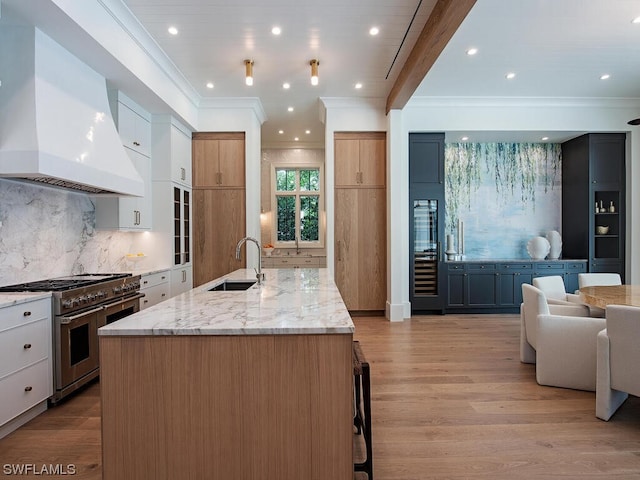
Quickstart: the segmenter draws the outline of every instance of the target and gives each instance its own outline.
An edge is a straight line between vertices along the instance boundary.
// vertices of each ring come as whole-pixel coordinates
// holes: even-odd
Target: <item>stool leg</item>
[[[365,470],[368,476],[368,480],[373,480],[372,444],[371,421],[371,405],[370,382],[370,372],[368,362],[363,365],[363,380],[362,384],[363,388],[364,412],[364,416],[363,429],[367,455],[366,461],[364,463]]]
[[[362,433],[362,427],[363,421],[361,412],[360,408],[361,402],[361,383],[359,375],[355,375],[354,378],[355,403],[354,420],[354,426],[356,427],[356,431],[358,435]]]

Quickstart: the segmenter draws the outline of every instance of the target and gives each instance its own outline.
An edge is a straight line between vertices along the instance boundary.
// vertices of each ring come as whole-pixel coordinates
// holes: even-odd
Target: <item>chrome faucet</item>
[[[265,279],[264,275],[261,270],[261,246],[259,242],[255,238],[251,237],[244,237],[237,243],[236,250],[236,260],[241,260],[241,248],[242,244],[248,241],[255,243],[258,249],[258,268],[256,271],[256,276],[258,284],[262,283]]]

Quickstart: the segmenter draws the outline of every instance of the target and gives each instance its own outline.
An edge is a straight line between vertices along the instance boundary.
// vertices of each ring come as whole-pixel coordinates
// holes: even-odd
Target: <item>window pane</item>
[[[300,191],[319,191],[319,169],[314,169],[312,170],[300,170]]]
[[[295,191],[295,177],[296,171],[287,169],[276,169],[276,191]]]
[[[276,196],[277,208],[277,241],[295,241],[295,196]]]
[[[313,196],[301,196],[300,198],[301,208],[300,215],[301,241],[319,241],[319,201],[318,196]]]

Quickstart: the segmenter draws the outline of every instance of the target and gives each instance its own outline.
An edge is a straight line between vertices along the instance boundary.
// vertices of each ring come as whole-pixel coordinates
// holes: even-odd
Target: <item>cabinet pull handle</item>
[[[144,304],[148,303],[148,300],[145,299],[143,302]]]
[[[29,343],[25,343],[27,344],[24,344],[23,348],[26,350],[30,349],[32,346],[33,345]]]
[[[146,285],[148,282],[147,280],[144,280],[143,283],[144,284]]]
[[[140,143],[137,141],[133,141],[133,145],[136,146],[140,146]]]
[[[181,180],[185,180],[186,176],[186,171],[184,167],[181,167]]]
[[[162,292],[161,297],[165,297],[166,295],[167,294],[163,293]]]
[[[30,316],[31,316],[31,311],[25,311],[24,313],[23,311],[23,316],[27,317]]]
[[[341,252],[341,242],[339,239],[337,242],[337,253],[338,261],[342,261]]]
[[[183,283],[186,282],[187,278],[186,277],[186,270],[183,270],[182,273],[182,277],[183,277],[182,279]]]
[[[31,386],[26,386],[24,389],[25,392],[29,392],[33,390],[33,387]]]
[[[163,281],[166,277],[167,276],[161,276],[161,278]]]

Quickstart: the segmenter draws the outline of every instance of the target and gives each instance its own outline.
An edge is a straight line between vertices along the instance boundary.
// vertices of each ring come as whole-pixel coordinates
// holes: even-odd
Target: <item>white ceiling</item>
[[[295,136],[302,143],[324,144],[324,137],[318,102],[319,97],[369,97],[386,98],[402,66],[433,7],[435,0],[226,0],[123,0],[202,97],[259,97],[267,117],[262,129],[263,144],[292,143]],[[254,85],[249,87],[244,84],[244,59],[254,60]],[[319,86],[310,85],[310,64],[311,59],[319,59]],[[179,29],[178,35],[172,36],[166,31],[170,25]],[[368,35],[371,26],[376,26],[381,30],[377,36]],[[278,37],[271,33],[272,26],[279,26],[283,31]],[[288,91],[282,88],[285,81],[292,85]],[[363,86],[359,91],[353,87],[359,81]],[[213,82],[215,88],[207,89],[206,82]],[[286,110],[289,106],[294,108],[292,114]]]
[[[294,145],[293,136],[300,137],[299,145],[323,145],[324,135],[318,105],[319,97],[372,97],[384,101],[437,0],[123,0],[201,97],[259,97],[268,119],[262,126],[263,144]],[[640,0],[478,0],[414,95],[436,97],[507,97],[640,98],[640,25],[630,21],[640,15]],[[3,21],[7,10],[18,9],[23,17],[39,26],[82,59],[83,45],[73,42],[74,30],[45,7],[51,0],[1,0]],[[520,132],[516,138],[509,132],[484,132],[481,141],[538,140],[543,132]],[[246,57],[254,60],[255,85],[248,88],[244,83],[244,63]],[[310,86],[310,59],[319,59],[320,85]],[[582,132],[550,132],[551,141],[569,138]],[[87,54],[85,61],[94,66],[103,57]],[[374,25],[380,28],[379,36],[371,37],[367,31]],[[167,28],[172,24],[180,30],[177,36],[168,35]],[[274,24],[283,28],[278,38],[270,33]],[[451,142],[466,132],[446,132]],[[471,58],[465,52],[472,45],[480,50]],[[517,73],[513,81],[504,79],[509,70]],[[286,81],[292,85],[286,92],[281,85]],[[603,73],[612,75],[608,80],[599,80]],[[353,89],[356,82],[364,84],[361,90]],[[216,86],[211,90],[204,85],[210,81]],[[122,0],[91,0],[112,3]],[[289,105],[294,107],[294,113],[286,112]],[[117,83],[124,85],[124,79],[118,78]],[[107,67],[102,70],[109,79]]]

